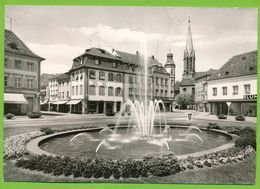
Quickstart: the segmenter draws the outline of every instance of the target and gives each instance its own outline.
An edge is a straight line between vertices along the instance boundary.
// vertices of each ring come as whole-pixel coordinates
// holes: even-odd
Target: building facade
[[[198,111],[205,112],[209,112],[208,94],[208,81],[211,75],[215,73],[218,70],[210,69],[208,71],[204,72],[197,72],[195,75],[195,109]]]
[[[13,113],[16,115],[21,114],[25,114],[31,111],[39,111],[40,107],[40,81],[41,63],[44,59],[37,55],[32,52],[12,31],[5,30],[5,41],[4,78],[4,113]]]
[[[49,104],[53,107],[52,110],[61,111],[60,106],[62,104],[66,106],[62,109],[71,113],[95,113],[118,112],[126,101],[144,100],[145,94],[147,95],[147,100],[161,100],[164,102],[166,111],[171,111],[172,105],[174,99],[175,65],[173,60],[173,56],[171,53],[167,55],[167,62],[165,67],[152,56],[147,58],[148,66],[147,72],[148,77],[147,82],[147,92],[144,88],[144,66],[140,63],[143,61],[143,57],[137,52],[135,54],[114,50],[111,53],[99,48],[86,49],[85,53],[75,58],[71,69],[67,74],[66,81],[60,82],[60,78],[65,75],[52,78],[49,82],[50,97]],[[169,74],[166,70],[167,68],[170,73]],[[59,108],[55,105],[59,104]]]
[[[257,96],[257,51],[251,51],[253,52],[244,53],[233,57],[222,67],[216,72],[212,75],[208,81],[208,101],[210,104],[210,113],[218,115],[220,114],[233,115],[256,116],[256,112],[257,110],[256,106]]]

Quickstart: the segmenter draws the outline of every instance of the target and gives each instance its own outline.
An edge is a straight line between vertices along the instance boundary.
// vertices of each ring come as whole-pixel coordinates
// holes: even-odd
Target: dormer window
[[[18,47],[18,45],[16,43],[12,42],[13,43],[9,43],[8,45],[11,49],[18,50],[19,50]]]
[[[97,59],[95,59],[95,65],[100,65],[100,61]]]
[[[231,72],[228,71],[226,71],[225,74],[227,75]]]
[[[112,65],[113,68],[116,68],[117,67],[117,63],[115,62],[113,62]]]

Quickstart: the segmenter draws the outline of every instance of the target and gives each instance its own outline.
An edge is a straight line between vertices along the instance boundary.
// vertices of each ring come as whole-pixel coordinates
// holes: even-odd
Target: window
[[[14,80],[14,86],[17,87],[21,87],[21,78],[17,77],[15,77]]]
[[[133,83],[133,76],[129,76],[129,83]]]
[[[27,88],[33,88],[33,79],[27,79]]]
[[[58,97],[60,100],[61,96],[61,92],[58,93]]]
[[[115,91],[115,95],[117,96],[121,96],[121,88],[119,87],[117,87]]]
[[[244,84],[245,94],[250,94],[250,84],[246,84],[245,86]]]
[[[90,80],[91,79],[95,79],[96,78],[95,71],[94,70],[90,70],[89,75]]]
[[[161,78],[161,86],[165,85],[164,84],[163,82],[164,80],[165,79]]]
[[[183,88],[183,92],[186,92],[187,89],[185,88]]]
[[[171,97],[174,97],[174,93],[175,92],[171,91]]]
[[[166,90],[165,91],[165,97],[169,96],[168,95],[167,93],[169,92]]]
[[[129,95],[133,95],[133,88],[129,88]]]
[[[171,80],[171,86],[174,87],[174,80]]]
[[[76,94],[75,93],[74,91],[75,87],[73,85],[72,88],[72,95]]]
[[[234,86],[233,87],[233,95],[237,95],[238,93],[238,85]]]
[[[113,96],[113,87],[108,87],[108,96]]]
[[[168,86],[168,79],[165,79],[165,86]]]
[[[161,96],[163,96],[163,92],[165,91],[161,90]]]
[[[156,85],[159,85],[159,80],[156,76]]]
[[[222,87],[223,93],[223,95],[227,95],[227,87]]]
[[[6,58],[3,60],[5,61],[4,64],[5,68],[8,68],[9,64],[8,66],[9,62],[9,60],[10,59]]]
[[[8,86],[8,76],[4,76],[4,86]]]
[[[105,72],[99,72],[99,80],[105,80]]]
[[[103,86],[99,86],[99,95],[103,95],[101,96],[105,95],[105,87]]]
[[[121,74],[117,74],[116,76],[116,80],[117,82],[121,82]]]
[[[113,68],[116,68],[117,67],[117,63],[115,62],[113,62],[112,65]]]
[[[22,69],[22,62],[19,60],[15,60],[15,68],[18,69]]]
[[[113,81],[113,73],[108,73],[108,81]]]
[[[84,79],[83,78],[83,74],[80,74],[80,80]]]
[[[67,91],[67,98],[69,98],[69,91]]]
[[[95,65],[100,65],[100,61],[97,59],[95,59]]]
[[[158,92],[159,94],[159,92],[158,88],[157,90],[156,88],[156,96],[159,96]]]
[[[89,88],[89,94],[91,95],[95,95],[96,93],[96,89],[95,85],[90,85]]]
[[[213,96],[217,96],[217,88],[213,88]]]
[[[82,95],[83,93],[83,87],[84,86],[80,85],[80,90],[79,95]]]
[[[30,71],[34,71],[33,67],[34,65],[35,64],[31,62],[27,62],[27,70]]]
[[[173,69],[171,69],[171,75],[173,75]]]
[[[78,95],[78,86],[76,86],[76,90],[75,95]]]
[[[207,92],[207,83],[204,83],[203,86],[203,92]]]
[[[62,99],[64,99],[64,92],[62,92]]]

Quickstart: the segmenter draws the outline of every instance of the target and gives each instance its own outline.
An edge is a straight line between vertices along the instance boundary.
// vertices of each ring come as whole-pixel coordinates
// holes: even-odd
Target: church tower
[[[169,52],[167,55],[167,60],[165,66],[166,71],[170,74],[170,78],[168,79],[170,79],[168,87],[169,87],[168,91],[170,92],[170,97],[174,97],[174,93],[175,81],[175,68],[176,66],[173,59],[173,53]]]
[[[184,66],[183,79],[194,78],[195,70],[195,51],[193,47],[193,43],[191,29],[190,24],[190,20],[189,18],[188,25],[188,31],[187,36],[186,47],[184,51]]]

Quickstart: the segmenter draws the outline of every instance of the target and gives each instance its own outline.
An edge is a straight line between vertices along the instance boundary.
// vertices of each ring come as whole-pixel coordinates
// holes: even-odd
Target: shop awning
[[[28,104],[28,101],[25,99],[23,94],[9,93],[4,93],[4,103],[11,104]]]
[[[68,102],[69,101],[57,101],[52,104],[64,104]]]
[[[80,100],[70,100],[67,104],[67,105],[71,105],[69,104],[73,105],[77,104],[82,101]]]
[[[49,101],[47,100],[42,101],[44,102],[40,102],[40,105],[43,105],[47,103]]]

